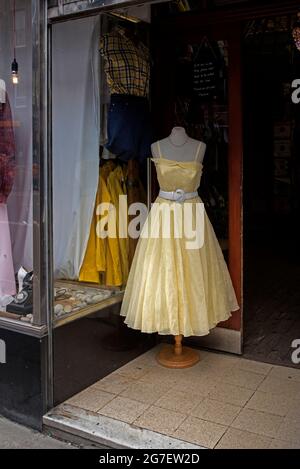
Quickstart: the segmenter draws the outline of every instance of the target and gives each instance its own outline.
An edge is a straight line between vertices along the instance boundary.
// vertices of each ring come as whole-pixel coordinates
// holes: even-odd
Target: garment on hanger
[[[129,265],[128,267],[129,246],[128,237],[125,238],[119,237],[119,228],[121,223],[127,226],[128,221],[127,212],[120,214],[119,210],[119,197],[126,194],[126,188],[124,174],[122,168],[118,166],[111,172],[107,179],[107,187],[110,194],[112,202],[117,212],[116,225],[118,237],[119,247],[119,252],[121,260],[122,278],[122,284],[126,284],[128,277]],[[122,217],[120,220],[120,215]]]
[[[104,238],[97,236],[97,249],[96,256],[98,260],[98,266],[101,267],[101,263],[103,260],[103,256],[105,256],[105,269],[102,276],[104,284],[110,286],[121,286],[123,283],[122,268],[122,264],[117,231],[116,232],[116,237],[110,237]],[[100,183],[100,203],[106,203],[113,204],[112,196],[107,185],[107,181],[110,173],[109,170],[109,165],[106,165],[108,169],[106,173],[102,170],[102,175]],[[100,224],[104,216],[97,215],[97,223]],[[117,223],[118,212],[114,211],[115,217],[112,223]],[[113,214],[108,214],[108,217],[114,216]]]
[[[96,201],[89,239],[84,259],[80,271],[79,281],[99,283],[109,286],[121,286],[126,282],[128,274],[127,241],[118,238],[118,228],[119,224],[118,217],[118,211],[119,195],[126,195],[126,190],[123,182],[124,176],[120,166],[116,166],[112,161],[108,161],[101,167]],[[97,214],[97,208],[102,203],[113,204],[116,210],[115,213],[116,217],[112,220],[116,227],[116,237],[109,237],[103,238],[97,235],[97,227],[106,216]],[[114,216],[111,212],[108,217]]]
[[[112,94],[108,115],[107,125],[108,131],[108,140],[105,146],[106,149],[118,156],[120,160],[127,161],[132,159],[142,161],[151,156],[152,133],[148,100],[146,98],[130,95]]]
[[[11,110],[8,97],[6,94],[5,103],[0,104],[0,304],[2,304],[6,296],[14,295],[16,291],[12,253],[10,230],[7,208],[6,202],[13,185],[15,173],[15,144],[12,120]]]
[[[142,97],[147,97],[149,93],[150,67],[149,49],[141,42],[135,44],[130,38],[126,36],[126,29],[117,26],[112,32],[102,36],[100,42],[100,54],[105,58],[104,70],[106,74],[109,87],[112,94],[124,94]]]
[[[129,327],[148,333],[156,332],[167,335],[200,336],[205,335],[220,322],[230,318],[231,312],[239,309],[228,270],[222,252],[210,221],[204,210],[204,244],[200,247],[189,249],[186,244],[189,240],[183,231],[183,237],[177,237],[175,233],[180,233],[180,220],[175,211],[170,221],[170,236],[166,237],[162,236],[161,231],[166,222],[163,207],[167,208],[180,203],[182,208],[186,204],[191,204],[193,227],[197,226],[196,221],[197,204],[202,202],[200,197],[195,194],[200,184],[203,166],[191,155],[191,161],[179,162],[171,159],[173,155],[162,155],[158,144],[159,158],[154,158],[160,189],[166,194],[181,189],[177,202],[162,197],[158,197],[142,230],[128,279],[120,314],[125,317],[125,322]],[[154,227],[160,236],[146,235],[149,227]],[[187,193],[187,199],[180,199],[183,193]]]
[[[11,191],[13,185],[15,173],[15,144],[11,110],[8,96],[6,96],[6,102],[0,105],[0,203],[6,203],[7,198]]]
[[[13,262],[11,244],[10,230],[6,204],[0,202],[0,308],[3,303],[5,299],[5,297],[14,295],[16,292],[16,288]]]
[[[126,30],[119,27],[109,33],[103,35],[100,41],[100,52],[104,59],[103,68],[106,74],[108,86],[111,94],[111,98],[107,118],[107,140],[105,146],[106,150],[117,156],[124,161],[135,159],[142,161],[152,155],[150,148],[152,140],[149,105],[148,100],[150,72],[150,63],[149,50],[142,42],[136,43],[126,35]]]

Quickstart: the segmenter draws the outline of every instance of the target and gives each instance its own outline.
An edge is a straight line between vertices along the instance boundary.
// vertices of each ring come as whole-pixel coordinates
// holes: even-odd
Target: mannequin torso
[[[166,138],[159,141],[160,150],[163,158],[171,159],[177,161],[197,161],[201,163],[203,162],[204,157],[206,149],[206,144],[197,140],[190,138],[183,127],[174,127],[170,135]],[[151,145],[152,154],[154,158],[160,158],[157,142],[156,142]],[[168,157],[172,154],[172,158]]]

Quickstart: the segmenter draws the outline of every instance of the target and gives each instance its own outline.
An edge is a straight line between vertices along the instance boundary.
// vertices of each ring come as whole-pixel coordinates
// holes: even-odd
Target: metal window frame
[[[50,274],[52,270],[52,240],[51,236],[52,216],[49,175],[52,170],[48,167],[50,163],[47,156],[48,136],[47,121],[47,45],[47,0],[31,0],[32,49],[32,162],[33,244],[33,266],[34,274],[33,297],[33,324],[28,324],[20,321],[7,318],[0,318],[0,327],[9,330],[39,338],[51,333],[52,328],[50,322],[49,306],[52,302],[51,293],[52,278]]]
[[[35,168],[33,190],[33,238],[34,248],[33,252],[34,278],[33,300],[34,306],[34,323],[40,326],[45,324],[49,326],[48,321],[49,317],[48,310],[53,298],[48,295],[52,281],[50,273],[52,269],[52,220],[51,173],[50,160],[48,156],[48,93],[47,86],[48,82],[47,19],[47,1],[32,0],[32,40],[33,48],[32,52],[33,80],[33,115],[32,130],[33,164]]]
[[[75,2],[87,6],[80,11],[76,10],[76,15],[65,14],[63,0],[58,0],[58,15],[55,20],[48,7],[48,1],[32,0],[35,6],[38,20],[35,25],[35,39],[33,43],[34,53],[34,93],[35,97],[33,111],[36,116],[33,123],[34,146],[39,163],[39,189],[38,196],[34,202],[34,246],[36,247],[34,268],[37,273],[36,278],[34,305],[36,312],[35,320],[46,323],[48,337],[47,344],[46,371],[44,375],[46,379],[46,406],[48,410],[54,406],[54,361],[53,350],[54,328],[52,311],[54,286],[53,275],[53,221],[52,192],[52,70],[52,25],[62,21],[68,21],[90,15],[97,15],[111,9],[116,6],[131,5],[150,3],[154,3],[153,0],[147,1],[122,1],[110,0],[105,2],[101,1]],[[151,164],[148,160],[147,171],[148,186],[147,191],[148,209],[151,203]],[[70,8],[66,11],[70,14]]]
[[[58,0],[56,6],[48,7],[48,20],[51,21],[65,20],[70,17],[75,16],[77,17],[85,15],[91,15],[119,8],[123,8],[133,6],[137,6],[146,4],[161,3],[169,1],[170,0],[74,0]]]
[[[53,318],[52,314],[53,294],[53,239],[52,222],[53,218],[52,209],[52,169],[51,148],[51,126],[48,125],[51,120],[51,111],[48,107],[50,88],[51,83],[49,69],[49,36],[51,31],[48,27],[48,0],[32,0],[32,44],[33,88],[33,113],[32,132],[33,164],[35,168],[33,190],[33,256],[34,275],[33,300],[34,322],[40,326],[45,325],[47,338],[44,350],[44,358],[43,362],[46,369],[42,371],[45,379],[44,385],[47,409],[53,407],[53,386],[54,382],[53,355]]]

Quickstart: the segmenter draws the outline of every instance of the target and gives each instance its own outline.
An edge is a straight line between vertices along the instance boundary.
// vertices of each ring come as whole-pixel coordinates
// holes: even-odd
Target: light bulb
[[[12,64],[12,83],[16,85],[19,83],[18,65],[18,64],[15,58]]]

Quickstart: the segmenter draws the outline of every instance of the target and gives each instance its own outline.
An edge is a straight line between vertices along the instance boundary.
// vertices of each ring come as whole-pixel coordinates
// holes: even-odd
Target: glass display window
[[[28,324],[34,324],[33,297],[33,175],[32,138],[32,42],[31,1],[18,0],[12,1],[1,0],[0,5],[0,234],[0,320],[11,320]]]

